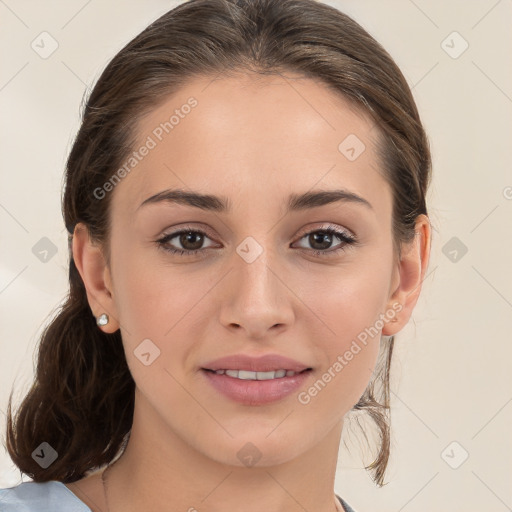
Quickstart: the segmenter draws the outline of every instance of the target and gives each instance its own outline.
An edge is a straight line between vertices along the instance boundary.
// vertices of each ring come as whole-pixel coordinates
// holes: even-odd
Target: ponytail
[[[34,382],[13,419],[11,411],[12,390],[8,401],[6,445],[9,455],[20,470],[37,482],[55,480],[70,483],[83,478],[88,470],[100,467],[112,461],[123,445],[132,425],[135,384],[128,368],[119,331],[108,335],[97,327],[88,303],[85,288],[74,262],[71,257],[69,274],[70,292],[66,301],[50,324],[45,328],[40,341]],[[48,443],[57,453],[57,458],[46,469],[38,463],[34,451],[44,442]]]
[[[385,485],[384,478],[387,465],[389,460],[390,450],[390,380],[391,366],[394,344],[394,336],[382,337],[381,342],[381,348],[377,365],[374,371],[374,377],[370,382],[357,403],[353,406],[352,410],[357,411],[365,411],[378,429],[379,441],[379,451],[374,461],[364,468],[372,473],[374,482],[379,486]],[[357,424],[362,428],[360,423]],[[363,434],[366,435],[363,429]]]

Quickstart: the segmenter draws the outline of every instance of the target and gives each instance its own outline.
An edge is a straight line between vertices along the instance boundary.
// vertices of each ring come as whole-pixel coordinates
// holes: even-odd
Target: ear
[[[74,261],[77,268],[85,285],[88,302],[94,316],[97,318],[104,313],[108,315],[109,319],[107,324],[98,327],[106,333],[113,333],[119,329],[118,317],[112,292],[112,286],[111,275],[102,250],[100,246],[96,244],[91,240],[87,226],[82,223],[78,223],[74,230],[72,245],[72,252]]]
[[[418,299],[429,261],[431,244],[431,225],[428,217],[422,214],[417,217],[415,225],[415,236],[412,241],[402,246],[402,252],[396,273],[398,284],[394,285],[394,290],[389,298],[387,311],[396,311],[396,315],[392,320],[385,324],[382,330],[382,335],[392,336],[401,330],[408,322]]]

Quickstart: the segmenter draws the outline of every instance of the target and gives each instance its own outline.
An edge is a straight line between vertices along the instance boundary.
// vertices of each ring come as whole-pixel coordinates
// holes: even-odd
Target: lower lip
[[[266,380],[244,380],[204,370],[201,371],[215,389],[234,401],[242,404],[251,405],[261,405],[266,404],[280,400],[291,394],[302,386],[309,377],[313,370],[310,370],[288,377]]]

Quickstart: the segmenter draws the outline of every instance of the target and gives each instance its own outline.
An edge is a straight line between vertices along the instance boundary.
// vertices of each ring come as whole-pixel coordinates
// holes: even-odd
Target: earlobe
[[[108,267],[101,247],[93,242],[90,238],[88,228],[82,223],[78,223],[74,230],[72,246],[73,260],[83,280],[86,290],[88,302],[92,312],[96,319],[98,327],[107,333],[113,333],[119,329],[119,323],[117,319],[117,315],[114,298],[112,293],[111,284],[110,271]]]
[[[408,322],[419,297],[429,260],[431,243],[431,228],[429,218],[422,214],[416,219],[415,232],[415,236],[412,241],[403,247],[401,257],[398,265],[399,283],[389,299],[388,306],[389,310],[393,309],[396,313],[393,319],[383,327],[382,334],[388,336],[394,335],[402,329]]]

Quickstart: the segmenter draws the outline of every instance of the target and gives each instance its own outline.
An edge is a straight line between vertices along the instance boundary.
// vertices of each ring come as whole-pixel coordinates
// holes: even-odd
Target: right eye
[[[201,248],[204,242],[205,237],[208,238],[207,234],[201,230],[185,228],[169,234],[166,234],[156,241],[160,248],[168,252],[182,256],[191,256],[203,251],[210,247]],[[182,248],[177,248],[171,245],[171,241],[175,239],[175,237]]]

